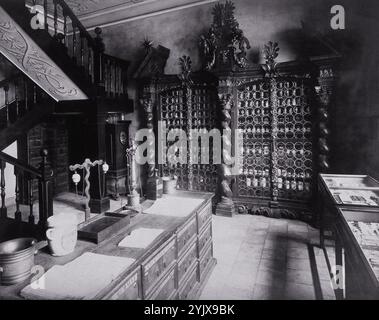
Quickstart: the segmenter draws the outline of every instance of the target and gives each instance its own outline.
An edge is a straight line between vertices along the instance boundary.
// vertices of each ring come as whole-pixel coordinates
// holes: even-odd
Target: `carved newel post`
[[[38,190],[39,188],[39,210],[40,214],[39,225],[43,231],[46,227],[47,219],[53,215],[53,190],[52,186],[53,182],[53,172],[47,160],[48,152],[46,149],[42,149],[40,155],[41,153],[42,160],[39,168],[41,173],[42,177],[39,181]]]
[[[221,165],[219,167],[220,191],[221,199],[216,208],[216,215],[231,216],[235,213],[235,208],[234,203],[232,199],[233,193],[230,187],[230,182],[232,175],[230,166],[232,163],[232,159],[231,152],[232,148],[231,135],[231,129],[230,125],[231,121],[231,105],[232,103],[230,94],[219,94],[219,99],[222,110],[222,127],[223,131],[222,146],[222,156],[223,156]]]
[[[94,57],[94,79],[95,83],[98,87],[98,95],[102,94],[104,90],[104,80],[103,59],[103,55],[105,50],[105,46],[101,37],[102,29],[98,27],[94,29],[96,34],[95,40],[95,44]]]

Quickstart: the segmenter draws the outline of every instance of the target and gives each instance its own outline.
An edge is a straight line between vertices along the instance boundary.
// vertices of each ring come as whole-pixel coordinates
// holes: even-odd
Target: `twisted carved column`
[[[278,125],[277,96],[276,90],[273,90],[273,88],[276,88],[277,82],[273,76],[270,80],[271,95],[270,99],[271,99],[272,112],[271,125],[271,134],[272,140],[270,156],[271,158],[271,173],[270,171],[271,179],[271,198],[273,202],[277,202],[279,193],[278,188],[278,174],[277,165],[278,161],[277,148],[277,141],[276,141],[278,129]]]
[[[331,98],[333,90],[333,86],[335,82],[335,78],[334,73],[332,67],[328,66],[329,67],[321,67],[319,76],[318,80],[319,84],[316,88],[316,94],[318,99],[319,105],[319,141],[318,139],[319,154],[318,165],[321,173],[326,173],[330,170],[329,156],[330,150],[328,141],[330,132],[329,133],[328,124],[330,115],[329,113]]]
[[[183,55],[179,60],[179,64],[181,68],[181,72],[179,76],[181,82],[184,89],[187,109],[187,128],[188,142],[187,165],[188,190],[193,190],[193,177],[194,179],[193,170],[192,144],[193,138],[191,134],[192,128],[192,121],[193,123],[192,114],[192,88],[193,82],[191,78],[192,70],[192,62],[190,57]]]
[[[148,178],[153,178],[155,174],[155,167],[156,169],[155,162],[155,139],[151,139],[150,137],[154,137],[154,124],[153,119],[154,121],[153,110],[153,102],[150,96],[151,95],[145,95],[144,97],[140,99],[140,104],[143,108],[146,114],[146,116],[147,128],[149,132],[148,147],[148,151],[149,151],[153,150],[154,152],[148,152],[147,156],[148,158]]]
[[[222,153],[223,157],[222,162],[219,167],[220,190],[221,200],[217,205],[216,212],[217,215],[221,215],[232,216],[235,212],[235,208],[233,200],[233,193],[230,187],[230,180],[232,175],[230,165],[232,163],[231,146],[232,148],[231,135],[231,114],[232,104],[231,95],[227,93],[218,95],[221,107],[222,107],[222,128],[223,132],[222,141]]]
[[[192,91],[191,87],[188,84],[185,89],[186,90],[186,94],[187,100],[186,99],[187,109],[187,123],[188,145],[189,147],[187,155],[188,166],[188,190],[193,190],[193,165],[192,148],[192,144],[193,138],[191,133],[192,127]]]
[[[270,88],[270,92],[271,121],[271,141],[272,139],[270,154],[270,160],[271,164],[270,168],[271,184],[271,193],[270,210],[270,214],[274,216],[278,214],[277,210],[278,206],[278,196],[279,192],[278,187],[278,170],[277,165],[278,161],[277,148],[278,119],[278,113],[277,109],[278,105],[277,93],[276,89],[277,85],[277,78],[279,74],[277,70],[277,62],[275,61],[278,56],[279,50],[278,43],[269,41],[265,46],[263,52],[264,52],[265,64],[261,66],[265,72],[265,77],[269,79]]]

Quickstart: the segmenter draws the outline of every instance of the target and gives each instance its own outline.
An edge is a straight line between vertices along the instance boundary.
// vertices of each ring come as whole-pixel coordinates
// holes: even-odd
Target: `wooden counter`
[[[35,258],[35,264],[43,267],[46,271],[54,265],[63,265],[73,260],[85,252],[90,252],[136,259],[135,262],[119,275],[115,280],[96,295],[95,299],[195,299],[199,293],[216,262],[213,256],[212,229],[212,200],[213,194],[179,191],[174,196],[203,199],[200,205],[193,209],[192,213],[185,217],[178,217],[150,214],[140,214],[132,218],[130,225],[99,245],[84,241],[78,241],[75,251],[70,255],[63,257],[52,257],[47,251],[38,253]],[[140,227],[164,229],[164,232],[145,249],[118,247],[118,243],[129,233],[133,230]],[[0,286],[0,299],[22,299],[19,294],[24,287],[29,284],[30,279],[23,283],[11,286]],[[150,207],[155,202],[148,200],[143,203],[144,210]]]

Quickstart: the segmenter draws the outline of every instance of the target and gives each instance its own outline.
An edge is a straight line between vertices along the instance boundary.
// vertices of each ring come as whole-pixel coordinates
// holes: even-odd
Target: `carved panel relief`
[[[29,77],[48,94],[57,101],[70,100],[84,100],[88,97],[70,79],[35,43],[25,32],[19,25],[15,23],[11,17],[0,7],[0,15],[1,19],[0,26],[0,52],[18,68]]]

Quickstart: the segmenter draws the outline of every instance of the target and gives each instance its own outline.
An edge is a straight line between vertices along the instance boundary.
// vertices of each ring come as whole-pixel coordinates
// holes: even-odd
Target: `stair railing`
[[[0,82],[0,130],[8,127],[19,119],[29,111],[32,110],[34,105],[41,101],[42,95],[41,91],[31,80],[21,73],[20,72],[1,81]]]
[[[87,76],[92,84],[96,86],[98,90],[98,95],[109,97],[119,97],[127,95],[126,86],[126,81],[128,65],[127,61],[108,55],[104,53],[104,45],[101,36],[102,31],[101,28],[95,28],[96,37],[92,37],[64,0],[32,0],[32,5],[40,5],[44,8],[45,28],[46,31],[52,30],[53,36],[59,43],[63,45],[75,64],[84,69]],[[70,32],[68,27],[71,24]]]
[[[52,185],[53,173],[48,164],[47,159],[48,154],[46,150],[41,150],[41,154],[42,160],[38,169],[25,163],[3,152],[0,152],[0,197],[1,201],[0,212],[0,217],[3,219],[9,218],[9,214],[6,199],[7,194],[5,172],[6,165],[9,164],[14,166],[15,183],[15,201],[16,207],[14,215],[17,222],[22,222],[22,213],[20,207],[20,182],[22,178],[27,181],[29,193],[28,198],[29,211],[28,218],[28,223],[33,227],[35,226],[36,218],[34,210],[35,196],[35,181],[38,185],[39,219],[38,223],[39,229],[43,232],[46,228],[47,218],[53,215],[53,194]]]

